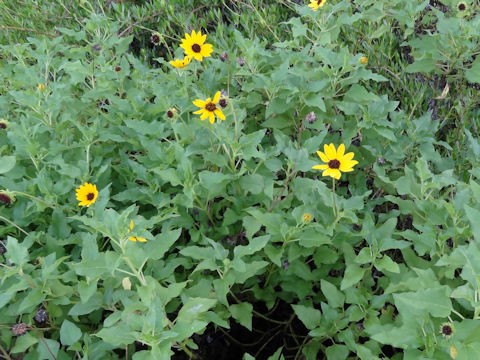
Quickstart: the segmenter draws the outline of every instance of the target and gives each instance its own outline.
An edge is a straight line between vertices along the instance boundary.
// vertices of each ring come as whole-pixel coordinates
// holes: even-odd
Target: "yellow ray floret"
[[[169,62],[171,65],[177,68],[183,68],[187,66],[191,61],[192,60],[192,56],[185,56],[184,59],[176,59]]]
[[[213,99],[209,98],[204,101],[199,99],[192,101],[194,105],[200,108],[200,110],[195,111],[194,114],[202,115],[200,117],[201,121],[209,118],[210,123],[213,124],[215,120],[215,115],[222,120],[225,120],[225,116],[222,111],[217,105],[221,96],[221,92],[217,91]]]
[[[133,237],[129,237],[129,240],[134,242],[138,241],[139,242],[147,242],[147,239],[146,239],[142,237],[135,237],[131,236]],[[134,229],[134,223],[131,219],[129,229],[128,233],[129,232]]]
[[[200,31],[196,33],[193,29],[191,35],[185,33],[185,37],[180,45],[184,49],[186,56],[191,56],[197,60],[202,61],[204,57],[210,57],[213,50],[212,45],[205,43],[206,35],[202,35]]]
[[[308,6],[314,10],[315,11],[316,11],[320,8],[323,7],[326,2],[326,0],[310,0],[310,4]]]
[[[332,143],[328,145],[324,144],[324,152],[318,151],[317,152],[318,155],[325,164],[313,166],[313,169],[323,170],[322,176],[329,176],[338,180],[341,176],[341,172],[349,172],[353,171],[353,167],[359,162],[355,160],[352,160],[355,154],[352,152],[345,154],[345,145],[341,144],[336,151],[334,144]]]
[[[98,196],[98,191],[96,185],[93,185],[89,183],[85,182],[85,184],[76,189],[76,198],[79,202],[78,206],[86,206],[88,207],[95,202]]]

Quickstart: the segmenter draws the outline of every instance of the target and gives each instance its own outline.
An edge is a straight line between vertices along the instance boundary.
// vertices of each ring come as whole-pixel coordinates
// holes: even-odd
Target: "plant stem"
[[[334,214],[336,220],[338,216],[337,204],[336,206],[335,186],[335,178],[332,178],[333,181],[332,182],[333,185],[332,190],[332,199],[334,210]]]

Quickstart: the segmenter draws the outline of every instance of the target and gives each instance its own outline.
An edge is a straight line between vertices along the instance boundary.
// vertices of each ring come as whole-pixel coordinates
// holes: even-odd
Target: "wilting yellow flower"
[[[208,117],[211,124],[213,124],[215,120],[215,115],[222,120],[225,120],[225,117],[221,109],[217,107],[216,103],[217,104],[221,96],[221,92],[217,91],[213,99],[209,98],[204,101],[198,99],[192,102],[193,104],[201,109],[194,112],[194,114],[201,114],[200,120],[204,120]]]
[[[95,202],[98,196],[98,191],[96,185],[93,185],[89,183],[85,182],[85,184],[76,189],[76,198],[79,202],[78,206],[86,206],[88,207]]]
[[[185,59],[176,59],[169,62],[171,65],[177,68],[183,68],[187,66],[191,61],[192,60],[192,56],[187,56],[183,58]]]
[[[323,7],[326,2],[326,0],[310,0],[310,4],[308,6],[312,8],[315,12],[316,11],[320,8]]]
[[[138,241],[141,242],[147,242],[147,239],[146,239],[142,237],[129,237],[129,241],[130,240],[134,242]],[[130,223],[129,232],[134,228],[134,223],[131,219]]]
[[[40,91],[42,91],[46,89],[45,85],[43,84],[38,84],[37,89]]]
[[[191,35],[185,33],[185,39],[182,39],[182,44],[180,45],[184,50],[187,56],[191,56],[197,60],[202,62],[203,57],[209,57],[213,50],[211,44],[205,44],[206,34],[202,35],[200,31],[196,33],[193,29]]]
[[[456,347],[452,345],[451,347],[450,345],[450,355],[453,360],[455,360],[457,358],[458,354]]]
[[[349,172],[353,171],[353,166],[359,163],[357,162],[359,161],[353,160],[354,155],[353,151],[344,155],[346,145],[342,144],[338,147],[337,151],[332,143],[328,145],[324,145],[324,153],[320,151],[316,151],[321,160],[327,164],[313,166],[313,169],[324,170],[321,176],[329,176],[338,180],[341,176],[341,172]]]
[[[362,56],[359,60],[360,63],[365,65],[366,64],[368,63],[368,58],[364,56]]]
[[[312,218],[312,215],[309,213],[304,213],[303,216],[303,221],[306,223],[310,222]]]

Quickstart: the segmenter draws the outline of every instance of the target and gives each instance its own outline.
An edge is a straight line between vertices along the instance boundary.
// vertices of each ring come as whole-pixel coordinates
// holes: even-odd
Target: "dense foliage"
[[[479,161],[480,7],[479,2],[384,0],[327,1],[314,12],[307,1],[206,1],[97,2],[85,0],[73,3],[32,1],[21,10],[15,10],[14,1],[6,1],[0,28],[0,354],[5,359],[158,359],[183,358],[304,359],[477,359],[480,355],[479,291],[480,267],[480,178]],[[329,144],[344,145],[358,163],[337,181],[312,167],[325,162],[316,154]],[[184,58],[182,39],[193,30],[204,33],[214,52],[179,69],[168,62]],[[226,117],[225,121],[216,112],[214,124],[194,113],[211,100]]]

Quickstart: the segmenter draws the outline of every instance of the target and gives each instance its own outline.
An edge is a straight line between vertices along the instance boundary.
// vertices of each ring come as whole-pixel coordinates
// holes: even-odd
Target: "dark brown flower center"
[[[317,0],[317,5],[321,5],[322,1],[323,0]]]
[[[328,165],[330,169],[339,169],[340,165],[340,161],[336,159],[335,159],[328,161]]]
[[[87,200],[91,201],[92,200],[94,199],[94,194],[92,193],[88,193],[87,196]]]
[[[174,114],[173,115],[173,111],[169,110],[167,111],[167,115],[169,118],[173,118]]]
[[[464,11],[466,8],[466,4],[462,2],[463,3],[459,3],[458,5],[458,9],[461,11]]]
[[[211,102],[210,102],[205,105],[205,109],[210,112],[212,112],[216,110],[217,108],[215,104]]]
[[[4,193],[0,194],[0,201],[5,204],[8,205],[11,203],[11,198],[6,194],[2,194]]]
[[[446,335],[447,336],[451,335],[453,331],[452,330],[451,326],[447,325],[444,325],[442,328],[442,334]]]
[[[226,107],[228,103],[227,103],[226,99],[223,98],[219,100],[219,105],[223,108],[225,108]]]
[[[192,45],[192,50],[196,53],[202,52],[201,51],[201,47],[200,45],[195,43],[195,44]]]
[[[160,37],[158,35],[154,34],[153,36],[152,34],[151,40],[154,44],[158,44],[160,41]]]
[[[0,129],[6,129],[6,124],[4,122],[0,122]]]

